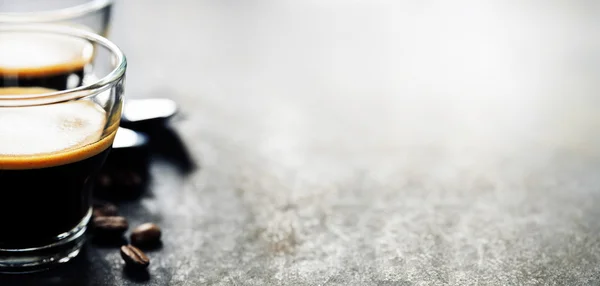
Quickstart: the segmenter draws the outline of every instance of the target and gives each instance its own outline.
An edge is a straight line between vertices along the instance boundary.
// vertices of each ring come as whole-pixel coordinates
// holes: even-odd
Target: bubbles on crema
[[[92,102],[83,100],[51,105],[14,108],[0,108],[0,153],[0,157],[9,156],[47,154],[72,149],[98,141],[102,135],[105,124],[105,112]]]
[[[0,43],[0,74],[48,74],[55,70],[67,70],[75,66],[80,66],[90,61],[93,54],[93,46],[89,41],[64,35],[56,35],[40,34],[32,32],[9,32],[1,34]]]

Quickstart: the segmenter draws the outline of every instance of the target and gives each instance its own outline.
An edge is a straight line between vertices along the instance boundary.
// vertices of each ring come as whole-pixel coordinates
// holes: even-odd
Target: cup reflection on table
[[[0,119],[0,220],[3,230],[0,240],[0,272],[20,272],[44,269],[54,264],[66,262],[77,255],[84,242],[86,227],[91,215],[92,185],[110,150],[120,121],[122,107],[126,66],[126,60],[121,50],[107,39],[89,31],[60,25],[40,24],[30,25],[0,25]]]

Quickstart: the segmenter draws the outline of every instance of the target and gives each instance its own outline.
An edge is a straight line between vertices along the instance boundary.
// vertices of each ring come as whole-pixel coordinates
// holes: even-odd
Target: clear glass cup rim
[[[113,0],[90,0],[90,1],[77,5],[58,9],[42,11],[20,12],[0,12],[0,23],[28,23],[61,21],[80,17],[100,10],[113,3]]]
[[[0,107],[15,106],[27,106],[49,104],[79,99],[102,91],[110,87],[118,81],[124,76],[127,66],[127,61],[126,57],[120,48],[111,41],[104,37],[84,29],[55,24],[4,25],[0,24],[0,35],[3,33],[21,32],[42,33],[47,33],[74,37],[87,40],[99,44],[110,51],[115,58],[116,65],[107,75],[91,83],[75,88],[45,93],[33,94],[26,94],[4,95],[0,96]]]

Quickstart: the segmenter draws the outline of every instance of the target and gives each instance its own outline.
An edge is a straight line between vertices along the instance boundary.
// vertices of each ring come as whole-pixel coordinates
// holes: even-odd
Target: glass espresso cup
[[[0,225],[2,229],[0,236],[0,272],[33,271],[46,268],[54,264],[66,262],[77,255],[85,240],[86,227],[91,217],[91,201],[93,181],[110,151],[121,117],[127,59],[117,46],[105,38],[89,31],[60,25],[0,25]]]
[[[109,32],[112,8],[113,4],[113,0],[0,0],[0,23],[21,24],[41,23],[52,24],[64,24],[87,29],[106,38]]]

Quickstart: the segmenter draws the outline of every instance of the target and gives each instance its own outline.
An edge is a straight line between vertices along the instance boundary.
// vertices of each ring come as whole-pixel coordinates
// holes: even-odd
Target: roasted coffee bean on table
[[[162,232],[159,226],[153,223],[145,223],[136,227],[132,232],[130,238],[132,244],[139,247],[157,245],[160,241]]]
[[[118,210],[117,206],[111,203],[105,202],[97,202],[93,204],[93,218],[108,216],[114,216],[118,215]]]
[[[118,216],[101,216],[93,219],[93,227],[97,234],[104,235],[121,235],[129,228],[128,221],[124,217]]]
[[[132,245],[125,245],[120,248],[121,256],[125,262],[127,266],[138,268],[145,268],[149,266],[150,261],[148,257],[138,248]]]

